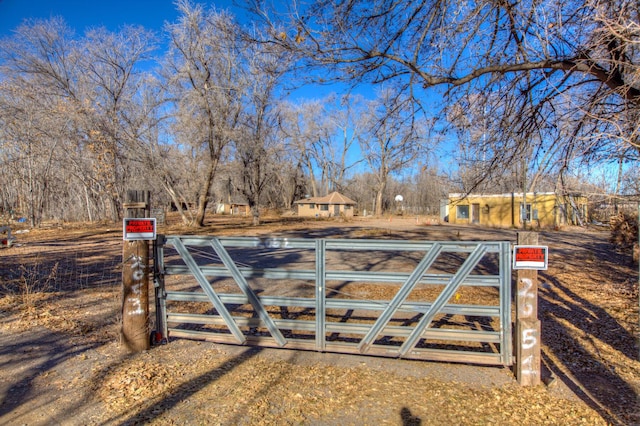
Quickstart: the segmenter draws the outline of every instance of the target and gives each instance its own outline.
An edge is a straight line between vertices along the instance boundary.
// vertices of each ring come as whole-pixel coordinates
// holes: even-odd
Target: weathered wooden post
[[[547,249],[538,245],[538,234],[534,232],[519,232],[517,243],[514,252],[514,267],[517,271],[516,308],[516,336],[515,340],[516,356],[515,373],[517,381],[524,386],[535,386],[541,383],[541,324],[538,318],[538,269],[546,269],[547,261]]]
[[[123,224],[123,262],[122,279],[123,283],[122,294],[122,327],[121,332],[123,344],[131,351],[136,353],[150,348],[149,334],[149,272],[150,268],[149,255],[149,240],[155,238],[155,224],[151,219],[131,220],[137,218],[148,218],[150,210],[150,191],[136,191],[128,190],[126,196],[124,207],[125,211],[125,218]]]

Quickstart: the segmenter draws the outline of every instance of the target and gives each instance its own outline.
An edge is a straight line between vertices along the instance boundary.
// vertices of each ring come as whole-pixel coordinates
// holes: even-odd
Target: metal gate
[[[510,244],[506,242],[443,242],[392,240],[170,236],[158,235],[155,247],[156,328],[164,338],[183,337],[226,343],[405,358],[496,365],[512,365]]]

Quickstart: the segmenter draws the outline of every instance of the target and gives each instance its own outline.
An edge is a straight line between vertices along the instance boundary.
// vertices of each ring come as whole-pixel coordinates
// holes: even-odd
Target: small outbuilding
[[[250,213],[249,203],[240,201],[236,202],[227,203],[222,201],[216,204],[215,213],[218,214],[225,215],[248,216]]]
[[[586,222],[588,198],[579,194],[558,194],[554,192],[530,193],[484,194],[461,194],[455,193],[449,194],[447,205],[443,212],[443,219],[455,224],[474,224],[497,227],[518,227],[522,225],[523,220],[535,226],[543,228],[550,228],[565,225],[582,225]]]
[[[354,209],[356,202],[337,192],[333,192],[323,197],[309,197],[293,202],[297,207],[298,216],[305,217],[340,217],[338,216],[350,217],[354,217]]]

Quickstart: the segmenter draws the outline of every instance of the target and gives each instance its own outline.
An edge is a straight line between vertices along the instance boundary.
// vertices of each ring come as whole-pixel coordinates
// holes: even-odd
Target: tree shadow
[[[15,248],[14,252],[2,253],[0,265],[0,294],[18,294],[25,291],[44,293],[59,292],[69,292],[91,288],[113,286],[121,280],[121,271],[122,257],[120,253],[114,253],[103,244],[93,244],[89,246],[57,242],[54,246],[45,243],[37,245],[43,250],[32,249],[28,254]]]
[[[22,407],[28,406],[32,411],[37,408],[30,406],[33,398],[37,393],[34,383],[40,375],[46,375],[53,372],[66,361],[98,347],[103,343],[97,342],[90,343],[83,339],[83,343],[71,341],[67,336],[44,329],[36,332],[23,333],[10,342],[5,339],[0,349],[0,368],[5,374],[10,372],[0,383],[1,400],[0,409],[0,418]]]
[[[638,401],[635,389],[620,376],[608,363],[605,359],[591,353],[571,331],[566,324],[570,324],[579,330],[586,339],[598,339],[619,352],[620,355],[634,362],[638,347],[633,344],[635,338],[610,315],[601,307],[593,304],[581,297],[550,275],[544,273],[540,275],[552,285],[541,288],[539,301],[542,329],[542,339],[552,353],[542,353],[544,366],[611,424],[633,424],[638,421],[636,409]],[[562,366],[553,361],[554,357],[560,360]]]
[[[123,413],[107,420],[102,423],[115,423],[123,425],[136,425],[151,422],[164,413],[226,375],[232,373],[235,368],[257,356],[263,349],[259,347],[251,347],[246,350],[237,356],[223,363],[191,380],[180,385],[175,390],[165,397],[151,405],[140,410],[133,406],[127,413]],[[237,422],[232,422],[229,424],[237,424]]]
[[[633,341],[635,337],[617,322],[605,309],[586,300],[561,283],[554,277],[544,273],[539,275],[546,281],[553,284],[540,290],[542,310],[550,319],[557,318],[564,319],[579,328],[587,334],[594,336],[616,349],[623,355],[631,360],[636,360],[637,348],[632,345],[620,344],[624,341]],[[568,297],[562,297],[560,292],[564,293]]]
[[[421,426],[422,424],[422,419],[419,417],[412,414],[409,408],[405,407],[403,407],[400,412],[401,421],[403,426]]]

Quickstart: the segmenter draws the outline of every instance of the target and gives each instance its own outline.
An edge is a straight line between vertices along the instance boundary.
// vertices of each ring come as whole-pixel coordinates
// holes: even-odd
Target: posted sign
[[[128,241],[139,240],[156,240],[156,218],[123,218],[123,239]]]
[[[517,245],[514,246],[513,259],[513,269],[525,269],[546,270],[548,265],[548,246],[531,246]]]

